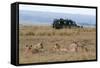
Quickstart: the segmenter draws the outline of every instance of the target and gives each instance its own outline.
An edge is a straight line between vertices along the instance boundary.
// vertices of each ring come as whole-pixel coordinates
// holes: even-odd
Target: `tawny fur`
[[[78,43],[80,42],[76,41],[73,41],[71,45],[69,47],[69,51],[72,52],[81,52],[79,51],[84,52],[85,51],[86,52],[89,50],[84,46]]]
[[[41,51],[43,51],[43,44],[41,43],[39,43],[33,46],[34,45],[26,45],[25,48],[25,52],[24,50],[25,54],[32,53],[32,54],[39,53]]]
[[[62,48],[57,42],[56,44],[53,48],[53,51],[58,51],[61,52],[59,51],[64,52],[81,52],[79,51],[83,52],[87,52],[89,50],[87,48],[79,44],[78,41],[73,41],[72,44],[69,45],[68,48]]]
[[[69,50],[67,48],[63,48],[58,44],[56,42],[56,44],[53,48],[54,51],[66,52]]]

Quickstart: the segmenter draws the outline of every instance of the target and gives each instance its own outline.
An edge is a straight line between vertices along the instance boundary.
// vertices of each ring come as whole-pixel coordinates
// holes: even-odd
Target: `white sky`
[[[92,15],[94,15],[95,17],[96,13],[96,9],[91,8],[93,9],[89,8],[79,8],[67,7],[63,7],[51,6],[47,6],[33,5],[26,5],[20,4],[19,6],[19,10],[24,10],[35,11],[39,11],[52,12],[61,13],[65,13],[78,14]]]

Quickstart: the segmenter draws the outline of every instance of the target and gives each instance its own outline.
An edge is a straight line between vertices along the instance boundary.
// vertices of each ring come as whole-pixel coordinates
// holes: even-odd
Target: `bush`
[[[32,32],[29,32],[25,34],[28,36],[32,36],[36,35]]]
[[[66,28],[69,27],[67,28],[75,27],[80,28],[80,26],[77,25],[76,22],[70,19],[65,19],[62,18],[58,19],[54,19],[53,24],[52,23],[53,28],[58,29]],[[81,26],[82,29],[84,27],[82,26]]]

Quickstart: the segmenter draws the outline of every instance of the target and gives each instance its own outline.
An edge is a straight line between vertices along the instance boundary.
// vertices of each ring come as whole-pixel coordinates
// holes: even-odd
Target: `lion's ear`
[[[25,46],[28,47],[28,45]]]
[[[40,45],[43,45],[41,42]]]
[[[29,46],[32,47],[32,45]]]

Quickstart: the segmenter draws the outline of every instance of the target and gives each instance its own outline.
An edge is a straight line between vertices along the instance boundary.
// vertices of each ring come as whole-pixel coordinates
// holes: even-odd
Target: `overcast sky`
[[[78,14],[92,15],[95,16],[96,14],[96,9],[90,8],[79,8],[67,7],[63,7],[51,6],[47,6],[33,5],[26,5],[20,4],[19,6],[19,10],[23,10],[32,11],[38,11],[51,12],[61,13],[65,13]]]

